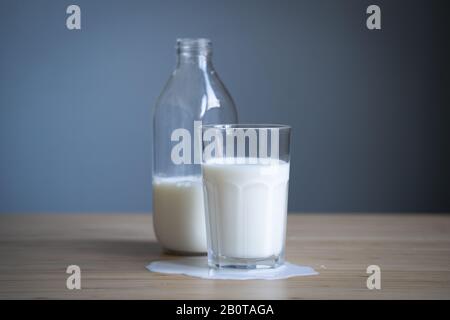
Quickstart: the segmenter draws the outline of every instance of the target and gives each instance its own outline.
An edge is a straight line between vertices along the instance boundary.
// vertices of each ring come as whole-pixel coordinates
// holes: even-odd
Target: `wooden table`
[[[150,261],[174,258],[162,253],[153,233],[151,214],[138,214],[22,215],[0,215],[0,298],[65,299],[265,299],[450,299],[450,216],[427,214],[365,214],[361,215],[337,214],[302,214],[289,216],[287,242],[287,261],[314,267],[320,274],[316,276],[291,278],[286,280],[231,281],[194,279],[190,277],[158,274],[147,271],[145,267]],[[81,290],[67,290],[66,285],[66,267],[73,264],[81,266]],[[381,269],[381,290],[369,290],[366,285],[367,275],[366,268],[370,265],[378,265]]]

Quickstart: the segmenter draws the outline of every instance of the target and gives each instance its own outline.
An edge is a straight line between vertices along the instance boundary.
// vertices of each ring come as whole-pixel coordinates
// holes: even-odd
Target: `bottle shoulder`
[[[222,109],[230,109],[236,114],[236,108],[233,99],[223,83],[214,69],[209,70],[191,71],[176,69],[172,74],[166,83],[162,92],[158,98],[154,110],[155,113],[172,111],[177,110],[181,112],[190,112],[196,114],[199,118],[205,113],[214,108],[218,109],[216,112]]]

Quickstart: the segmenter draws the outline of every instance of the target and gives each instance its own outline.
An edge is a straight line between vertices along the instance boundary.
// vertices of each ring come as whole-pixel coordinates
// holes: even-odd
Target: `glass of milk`
[[[263,268],[274,268],[283,264],[285,241],[288,195],[290,143],[290,127],[282,125],[256,125],[232,124],[228,125],[202,125],[202,166],[203,186],[206,218],[208,263],[213,268],[242,268],[246,269]]]

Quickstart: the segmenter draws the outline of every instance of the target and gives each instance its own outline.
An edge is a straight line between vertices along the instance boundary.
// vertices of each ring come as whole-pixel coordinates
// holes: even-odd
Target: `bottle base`
[[[179,256],[205,256],[206,254],[206,252],[187,251],[177,250],[170,249],[166,248],[163,248],[163,251],[165,254]]]

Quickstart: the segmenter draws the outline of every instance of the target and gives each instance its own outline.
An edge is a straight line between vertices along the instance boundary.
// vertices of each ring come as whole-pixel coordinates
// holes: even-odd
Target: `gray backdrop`
[[[0,0],[0,212],[143,212],[151,210],[151,109],[175,64],[174,45],[177,37],[209,37],[214,43],[214,65],[237,103],[242,121],[282,123],[293,125],[293,140],[289,206],[292,211],[323,212],[351,211],[356,212],[450,211],[449,153],[448,40],[445,11],[439,1],[255,1],[196,0],[178,1],[32,1]],[[68,31],[65,25],[67,5],[77,3],[82,9],[82,31]],[[376,3],[382,8],[382,30],[370,31],[365,26],[367,5]]]

